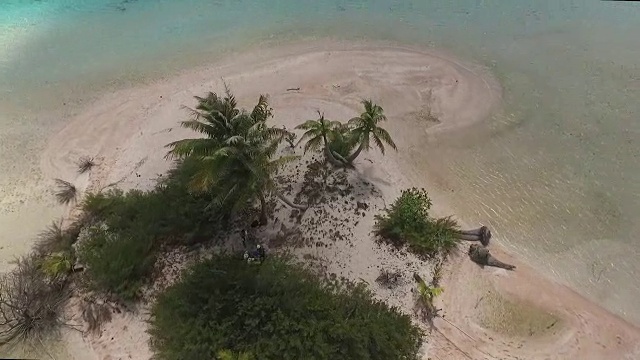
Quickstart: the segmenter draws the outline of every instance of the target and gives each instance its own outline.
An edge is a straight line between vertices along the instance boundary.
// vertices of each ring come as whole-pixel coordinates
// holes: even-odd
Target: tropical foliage
[[[152,344],[158,359],[167,360],[189,359],[198,360],[212,359],[222,349],[254,354],[263,360],[314,359],[343,359],[347,360],[366,359],[416,359],[421,340],[421,332],[412,325],[409,317],[380,301],[374,300],[364,287],[319,280],[317,275],[281,259],[272,258],[261,266],[250,266],[235,258],[220,256],[197,265],[177,284],[160,297],[154,307],[151,326]]]
[[[397,247],[407,246],[409,250],[421,256],[428,257],[434,257],[441,254],[446,255],[454,249],[460,241],[457,237],[458,224],[450,217],[435,219],[429,216],[429,211],[432,205],[430,198],[424,189],[411,188],[403,191],[400,197],[389,207],[384,210],[384,214],[375,216],[374,231],[382,241],[387,242]]]
[[[88,284],[91,288],[114,294],[125,300],[131,300],[139,295],[139,289],[149,277],[158,252],[165,245],[183,244],[188,245],[207,239],[221,227],[218,209],[211,206],[212,197],[208,194],[190,193],[182,181],[192,177],[197,168],[191,161],[180,162],[152,191],[132,190],[126,193],[119,190],[112,190],[102,193],[88,195],[82,205],[84,211],[91,220],[86,236],[80,243],[77,250],[79,261],[86,266],[85,276]]]
[[[349,163],[353,162],[359,155],[362,150],[370,150],[372,141],[384,155],[385,151],[385,144],[389,145],[392,149],[397,150],[396,145],[387,131],[379,126],[379,123],[387,120],[382,108],[370,100],[363,100],[364,112],[359,116],[349,120],[349,125],[351,129],[352,136],[356,139],[359,144],[358,149],[347,159]]]
[[[215,205],[232,211],[251,203],[256,199],[260,201],[261,207],[260,224],[267,222],[266,200],[269,195],[275,195],[290,206],[304,209],[304,206],[296,205],[284,198],[277,188],[273,179],[280,168],[296,157],[275,157],[279,144],[291,133],[283,129],[269,126],[265,123],[272,115],[272,110],[268,104],[266,96],[260,96],[257,104],[251,112],[238,109],[236,99],[227,87],[224,98],[212,92],[205,98],[197,97],[199,102],[196,109],[191,109],[194,118],[181,123],[182,126],[199,132],[206,136],[202,138],[185,139],[170,143],[168,157],[189,158],[198,162],[199,168],[190,182],[191,189],[213,193]]]
[[[13,270],[0,275],[0,348],[22,344],[30,344],[34,345],[41,344],[44,339],[55,334],[65,322],[63,317],[65,305],[70,295],[68,289],[65,285],[66,279],[61,277],[51,278],[42,272],[41,259],[35,254],[30,254],[17,261]]]
[[[334,165],[341,166],[350,166],[363,150],[370,150],[372,142],[384,155],[385,151],[385,144],[397,151],[396,145],[387,131],[378,125],[387,119],[382,108],[370,100],[363,100],[364,112],[359,116],[349,120],[347,124],[328,120],[319,111],[319,120],[307,120],[296,128],[305,131],[299,142],[306,141],[303,151],[316,150],[322,146],[327,160]],[[357,147],[356,152],[352,150]]]

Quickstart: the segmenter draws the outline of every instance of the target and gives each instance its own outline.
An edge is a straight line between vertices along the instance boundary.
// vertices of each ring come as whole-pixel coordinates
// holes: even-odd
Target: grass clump
[[[56,182],[57,189],[55,193],[55,196],[58,202],[62,205],[67,205],[71,203],[75,203],[78,193],[77,189],[75,185],[67,181],[60,179],[55,179],[55,184]]]
[[[263,360],[312,359],[344,359],[348,360],[367,359],[416,359],[421,342],[421,331],[411,324],[410,318],[380,301],[374,300],[364,287],[321,280],[314,274],[282,259],[274,258],[260,266],[250,266],[233,257],[219,256],[197,265],[178,283],[161,295],[154,307],[151,325],[152,345],[158,359],[167,360],[189,359],[196,360],[212,359],[222,350],[254,355]]]
[[[406,246],[412,252],[422,257],[433,258],[439,255],[446,255],[455,249],[460,240],[456,237],[457,223],[450,217],[435,219],[429,216],[429,211],[432,205],[431,200],[424,189],[411,188],[403,191],[400,197],[396,199],[392,205],[384,210],[384,214],[375,216],[374,232],[381,240],[399,248]]]
[[[86,266],[86,277],[91,288],[113,294],[124,300],[133,300],[138,297],[140,288],[151,275],[157,254],[163,246],[178,245],[189,245],[207,238],[216,230],[219,223],[211,207],[211,196],[204,194],[191,194],[182,180],[192,168],[182,163],[151,191],[132,190],[126,193],[116,189],[101,193],[88,195],[83,204],[83,209],[91,221],[87,234],[78,247],[77,251],[80,262]]]
[[[95,165],[95,162],[93,158],[86,156],[84,156],[79,159],[77,163],[78,169],[78,174],[83,174],[87,172],[92,169]]]

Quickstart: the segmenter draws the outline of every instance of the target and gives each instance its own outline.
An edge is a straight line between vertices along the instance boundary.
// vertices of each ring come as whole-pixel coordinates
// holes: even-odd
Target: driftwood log
[[[457,237],[462,240],[471,241],[476,241],[480,242],[484,246],[488,246],[492,235],[490,230],[485,226],[479,227],[481,228],[470,230],[461,230],[457,232]]]
[[[472,244],[469,248],[468,254],[471,260],[482,266],[490,266],[502,268],[508,270],[514,270],[516,267],[512,265],[504,263],[496,259],[490,254],[489,249],[477,244]]]

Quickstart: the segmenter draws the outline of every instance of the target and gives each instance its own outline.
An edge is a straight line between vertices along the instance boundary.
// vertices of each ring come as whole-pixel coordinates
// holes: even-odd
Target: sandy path
[[[193,105],[193,96],[222,89],[222,77],[231,86],[242,106],[251,106],[259,93],[268,93],[276,115],[275,122],[291,129],[302,120],[316,117],[316,111],[321,110],[331,119],[346,120],[359,113],[361,98],[371,98],[382,106],[390,120],[386,125],[400,150],[383,157],[377,153],[370,153],[359,159],[353,181],[366,181],[376,187],[377,195],[367,201],[373,210],[379,210],[408,186],[428,186],[429,172],[415,167],[405,155],[410,149],[414,152],[426,138],[485,120],[500,103],[500,87],[482,68],[462,62],[442,53],[389,45],[342,43],[323,41],[246,52],[215,66],[194,70],[149,86],[125,90],[107,95],[81,112],[60,132],[51,138],[42,157],[42,169],[48,177],[74,178],[76,158],[89,153],[100,160],[90,179],[79,186],[99,188],[117,181],[122,188],[149,187],[170,165],[164,158],[164,145],[173,140],[194,135],[176,125],[187,116],[181,105]],[[461,256],[450,264],[442,303],[447,319],[456,324],[460,330],[439,319],[437,325],[441,333],[433,332],[428,344],[429,355],[441,359],[473,358],[580,359],[620,358],[634,351],[633,344],[640,343],[640,331],[569,290],[537,276],[533,270],[520,264],[516,272],[480,269]],[[376,287],[373,282],[381,266],[426,272],[429,268],[409,256],[396,254],[374,246],[370,234],[374,213],[370,211],[347,230],[351,240],[322,249],[315,248],[311,254],[325,259],[328,268],[345,276],[370,282],[379,296],[410,311],[412,282],[408,281],[401,289],[391,292]],[[108,354],[146,360],[149,354],[137,317],[118,318],[98,337],[89,339],[97,358],[108,359]],[[442,194],[432,194],[439,213],[445,215],[451,213]],[[319,236],[311,213],[303,231],[310,236]],[[518,315],[519,327],[506,327],[510,319],[503,314]],[[435,122],[427,116],[429,110],[440,120]],[[508,260],[516,262],[498,251],[493,251]],[[78,358],[86,358],[88,354],[77,354]]]

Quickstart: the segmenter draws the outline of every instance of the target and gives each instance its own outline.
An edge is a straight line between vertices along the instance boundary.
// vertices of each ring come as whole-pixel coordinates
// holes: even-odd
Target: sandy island
[[[194,104],[193,96],[223,90],[222,79],[229,84],[243,107],[251,106],[260,93],[268,94],[275,113],[274,123],[292,129],[303,120],[315,118],[318,109],[330,119],[345,120],[359,114],[361,98],[371,98],[385,109],[389,121],[384,124],[400,148],[383,156],[374,150],[361,156],[348,176],[356,195],[365,198],[369,211],[326,204],[308,210],[299,224],[289,219],[290,210],[279,204],[274,213],[279,220],[254,235],[266,239],[271,248],[277,248],[277,237],[295,227],[301,239],[321,241],[330,229],[342,231],[342,238],[322,245],[298,246],[295,251],[315,260],[329,271],[353,279],[366,281],[379,297],[411,314],[413,304],[411,275],[414,270],[428,275],[430,265],[419,261],[409,254],[393,252],[375,244],[370,234],[374,215],[399,195],[401,190],[413,186],[429,188],[429,172],[414,165],[405,154],[433,136],[486,120],[501,104],[501,87],[482,67],[465,63],[441,52],[390,45],[320,41],[250,51],[235,55],[216,65],[192,70],[152,84],[108,94],[79,112],[63,130],[51,137],[41,163],[45,177],[72,180],[82,191],[99,189],[113,183],[122,188],[149,188],[171,164],[164,160],[165,144],[194,134],[177,126],[188,115],[181,106]],[[443,285],[446,290],[436,304],[443,309],[444,319],[436,318],[436,329],[427,336],[423,359],[640,359],[640,329],[585,299],[569,289],[539,276],[534,270],[499,250],[499,237],[491,244],[492,254],[518,266],[514,272],[491,268],[481,269],[465,256],[466,243],[459,254],[449,261]],[[69,333],[68,351],[77,359],[150,359],[144,307],[138,313],[115,316],[99,335]],[[380,287],[375,282],[381,267],[402,270],[406,280],[402,286],[392,291]],[[99,162],[89,175],[78,177],[75,162],[83,155],[94,156]],[[442,196],[433,193],[437,215],[453,214]],[[300,167],[291,167],[284,174],[294,186],[302,182]],[[464,228],[477,227],[481,224],[466,224],[459,218]]]

